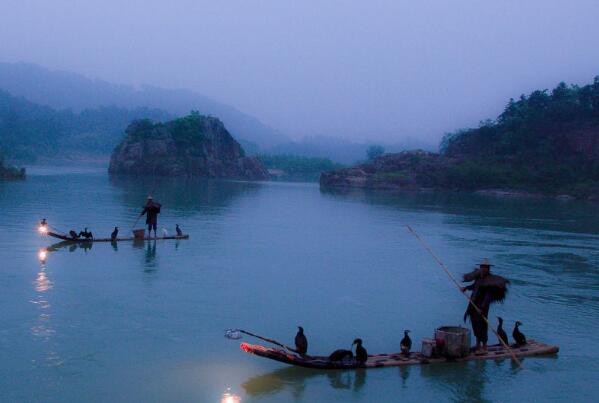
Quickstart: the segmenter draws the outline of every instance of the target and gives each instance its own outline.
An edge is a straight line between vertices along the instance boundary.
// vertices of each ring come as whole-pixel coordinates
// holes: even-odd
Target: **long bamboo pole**
[[[446,266],[427,244],[416,232],[410,225],[406,225],[407,228],[429,253],[434,259],[438,264],[445,272],[461,293],[469,302],[469,304],[473,306],[477,312],[485,321],[489,327],[497,337],[500,342],[508,351],[513,359],[522,370],[523,368],[522,364],[513,351],[502,339],[498,334],[496,330],[492,327],[487,318],[483,313],[479,307],[473,302],[469,296],[462,292],[462,287],[455,278]]]
[[[276,340],[264,337],[241,329],[235,329],[240,332],[251,336],[265,341],[279,346],[284,348],[295,353],[298,353],[298,351],[284,344],[279,342]]]

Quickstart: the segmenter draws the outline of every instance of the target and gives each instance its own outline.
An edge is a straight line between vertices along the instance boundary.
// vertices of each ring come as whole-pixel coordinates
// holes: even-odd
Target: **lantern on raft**
[[[43,218],[40,222],[39,229],[38,227],[38,232],[43,235],[47,234],[48,230],[48,226],[46,218]]]

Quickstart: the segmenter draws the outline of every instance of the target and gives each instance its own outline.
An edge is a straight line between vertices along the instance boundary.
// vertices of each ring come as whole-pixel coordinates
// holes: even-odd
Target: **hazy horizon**
[[[224,3],[177,1],[167,3],[96,1],[79,4],[68,1],[41,2],[8,0],[0,6],[0,61],[35,63],[53,70],[68,71],[114,83],[189,89],[236,108],[295,138],[323,135],[358,142],[398,142],[410,138],[436,143],[445,132],[474,125],[501,112],[509,98],[538,89],[552,88],[560,81],[576,84],[590,83],[599,72],[599,53],[591,51],[599,30],[594,20],[599,13],[599,2],[580,1],[573,5],[565,1],[547,1],[480,3],[472,1],[419,3],[380,1],[352,4],[342,1],[289,3],[269,1],[253,2],[232,1]]]

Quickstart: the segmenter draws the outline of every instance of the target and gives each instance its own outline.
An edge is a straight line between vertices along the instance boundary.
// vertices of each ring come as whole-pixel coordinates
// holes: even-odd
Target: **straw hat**
[[[149,200],[153,200],[153,197],[150,193],[147,198]]]
[[[480,264],[478,265],[481,267],[490,267],[492,266],[487,258],[483,258]]]

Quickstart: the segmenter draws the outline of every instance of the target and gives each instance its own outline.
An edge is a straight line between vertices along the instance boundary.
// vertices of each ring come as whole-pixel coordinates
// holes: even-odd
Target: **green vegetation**
[[[529,96],[522,95],[518,101],[511,99],[503,112],[496,120],[482,122],[479,128],[456,131],[445,136],[441,144],[442,155],[455,161],[444,172],[439,172],[439,181],[453,187],[466,188],[497,187],[532,190],[550,193],[569,193],[580,197],[599,192],[599,75],[592,84],[580,87],[561,83],[550,92],[546,90],[532,92]]]
[[[338,169],[344,166],[333,162],[326,158],[319,158],[305,157],[285,154],[281,155],[270,155],[264,154],[256,156],[267,169],[271,170],[275,179],[298,181],[318,181],[321,173]]]
[[[14,167],[5,165],[4,156],[0,153],[0,180],[5,179],[24,179],[26,174],[24,167],[20,169]]]
[[[192,111],[189,115],[171,120],[167,122],[154,122],[149,119],[142,119],[134,120],[127,128],[125,132],[133,142],[146,139],[158,139],[167,136],[173,139],[178,148],[185,149],[187,153],[202,155],[205,137],[208,132],[227,132],[222,122],[218,119],[213,117],[201,115],[198,111]],[[224,146],[231,146],[236,141],[230,136],[223,136],[220,141],[229,144],[221,144]],[[245,157],[245,152],[240,147],[240,157]]]
[[[482,122],[478,128],[461,130],[445,135],[441,143],[441,154],[419,151],[385,154],[359,166],[321,175],[320,184],[325,187],[346,186],[388,189],[420,189],[424,188],[462,190],[502,189],[553,195],[565,194],[581,198],[599,199],[599,76],[592,83],[583,87],[561,83],[551,91],[535,91],[517,100],[510,100],[505,109],[496,119]]]
[[[366,155],[367,153],[367,159],[371,161],[381,156],[385,153],[385,149],[383,146],[379,145],[370,145],[367,150]]]
[[[4,91],[0,91],[0,146],[8,158],[31,161],[40,157],[59,158],[76,155],[109,154],[122,138],[124,130],[133,119],[147,118],[159,120],[169,119],[171,115],[159,110],[140,108],[131,110],[115,107],[103,107],[92,109],[86,109],[78,113],[68,110],[57,110],[30,102],[22,98],[15,97]]]

